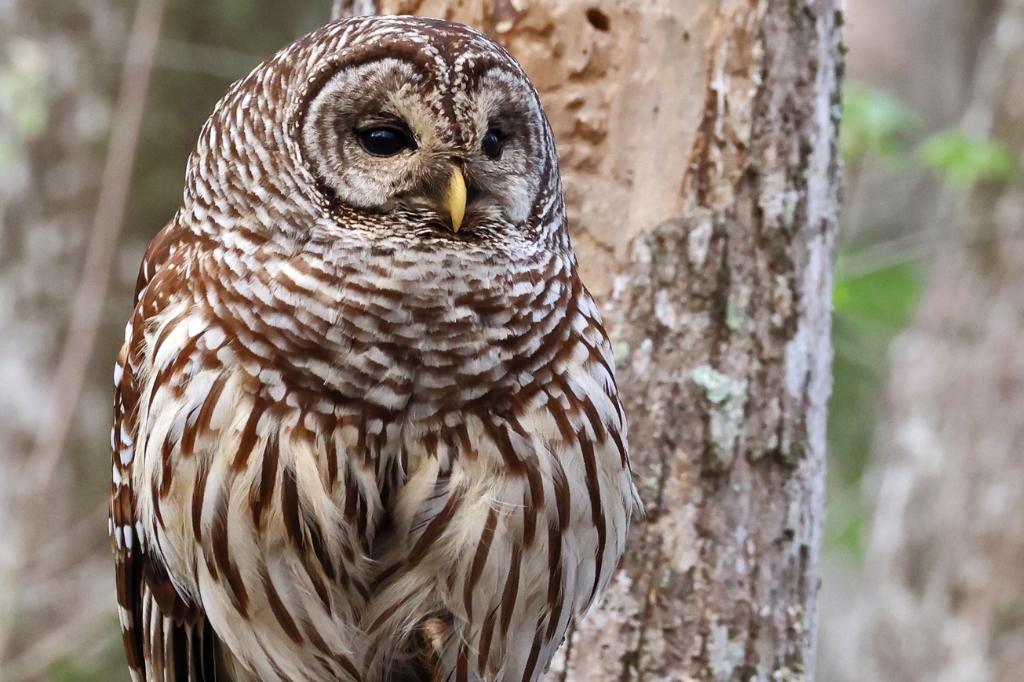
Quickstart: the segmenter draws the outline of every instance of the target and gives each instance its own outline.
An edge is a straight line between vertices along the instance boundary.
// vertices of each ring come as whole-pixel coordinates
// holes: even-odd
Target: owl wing
[[[114,412],[111,436],[112,458],[112,482],[110,495],[109,530],[115,558],[116,588],[120,622],[131,675],[134,682],[210,682],[229,679],[222,670],[218,675],[216,651],[219,645],[216,635],[200,609],[181,598],[163,567],[146,553],[146,539],[136,518],[133,480],[140,397],[137,379],[140,369],[139,347],[144,325],[158,303],[146,297],[147,289],[180,244],[180,229],[173,222],[159,234],[147,252],[136,286],[136,308],[128,324],[114,374]]]

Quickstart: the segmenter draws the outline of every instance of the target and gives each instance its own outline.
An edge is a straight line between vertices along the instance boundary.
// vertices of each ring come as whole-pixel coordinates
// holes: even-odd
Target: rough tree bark
[[[682,215],[634,241],[632,267],[617,281],[608,316],[624,362],[620,379],[626,393],[635,465],[650,509],[604,613],[582,625],[571,645],[583,654],[569,659],[575,679],[629,679],[784,680],[812,678],[823,490],[826,403],[830,388],[830,291],[839,165],[835,141],[838,72],[837,7],[832,2],[720,3],[706,45],[709,61],[700,131],[689,156]],[[604,645],[599,664],[587,640]]]
[[[574,238],[586,281],[603,298],[631,426],[632,459],[649,515],[634,526],[630,550],[605,602],[575,630],[548,677],[552,680],[803,680],[813,675],[824,464],[825,408],[830,389],[830,294],[840,166],[836,141],[840,73],[839,8],[836,0],[666,0],[632,1],[514,0],[468,3],[452,0],[381,0],[378,10],[388,13],[421,13],[476,25],[501,41],[516,55],[537,84],[556,133]]]
[[[1024,190],[1019,177],[1004,186],[979,186],[938,234],[927,290],[915,323],[893,347],[886,421],[869,478],[876,499],[867,566],[873,591],[864,628],[863,680],[890,682],[1009,682],[1019,680],[1024,669],[1024,459],[1020,456],[1024,435],[1024,347],[1020,343],[1024,327]],[[996,137],[1018,161],[1024,154],[1024,102],[1020,97],[1024,67],[1024,0],[1005,0],[977,66],[972,100],[963,122],[967,133]]]

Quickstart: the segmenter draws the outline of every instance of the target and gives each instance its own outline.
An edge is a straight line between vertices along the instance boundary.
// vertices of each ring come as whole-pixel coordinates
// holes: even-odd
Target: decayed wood
[[[497,0],[475,4],[452,0],[381,0],[381,12],[424,14],[469,23],[491,33],[514,53],[537,84],[556,133],[575,243],[587,282],[606,299],[606,320],[614,341],[630,423],[634,466],[649,514],[633,528],[630,551],[604,603],[578,627],[552,667],[549,680],[798,680],[812,677],[823,495],[826,402],[830,391],[830,295],[840,167],[836,141],[840,67],[838,0],[697,0],[665,1]]]

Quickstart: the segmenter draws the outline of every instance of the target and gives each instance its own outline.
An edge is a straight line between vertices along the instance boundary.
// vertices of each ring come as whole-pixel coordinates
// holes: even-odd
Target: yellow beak
[[[452,231],[457,233],[460,228],[465,215],[467,196],[467,190],[464,178],[461,170],[457,168],[453,168],[452,174],[445,192],[444,200],[449,212],[452,222]]]

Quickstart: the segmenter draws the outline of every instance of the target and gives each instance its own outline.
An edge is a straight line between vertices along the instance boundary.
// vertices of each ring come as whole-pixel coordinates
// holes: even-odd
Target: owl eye
[[[376,156],[386,157],[393,156],[406,149],[414,148],[413,142],[409,134],[404,130],[395,126],[376,126],[356,131],[356,135],[360,145],[367,153]]]
[[[486,156],[492,160],[496,161],[500,159],[503,152],[505,139],[502,133],[495,129],[489,129],[483,137],[481,143],[482,150]]]

